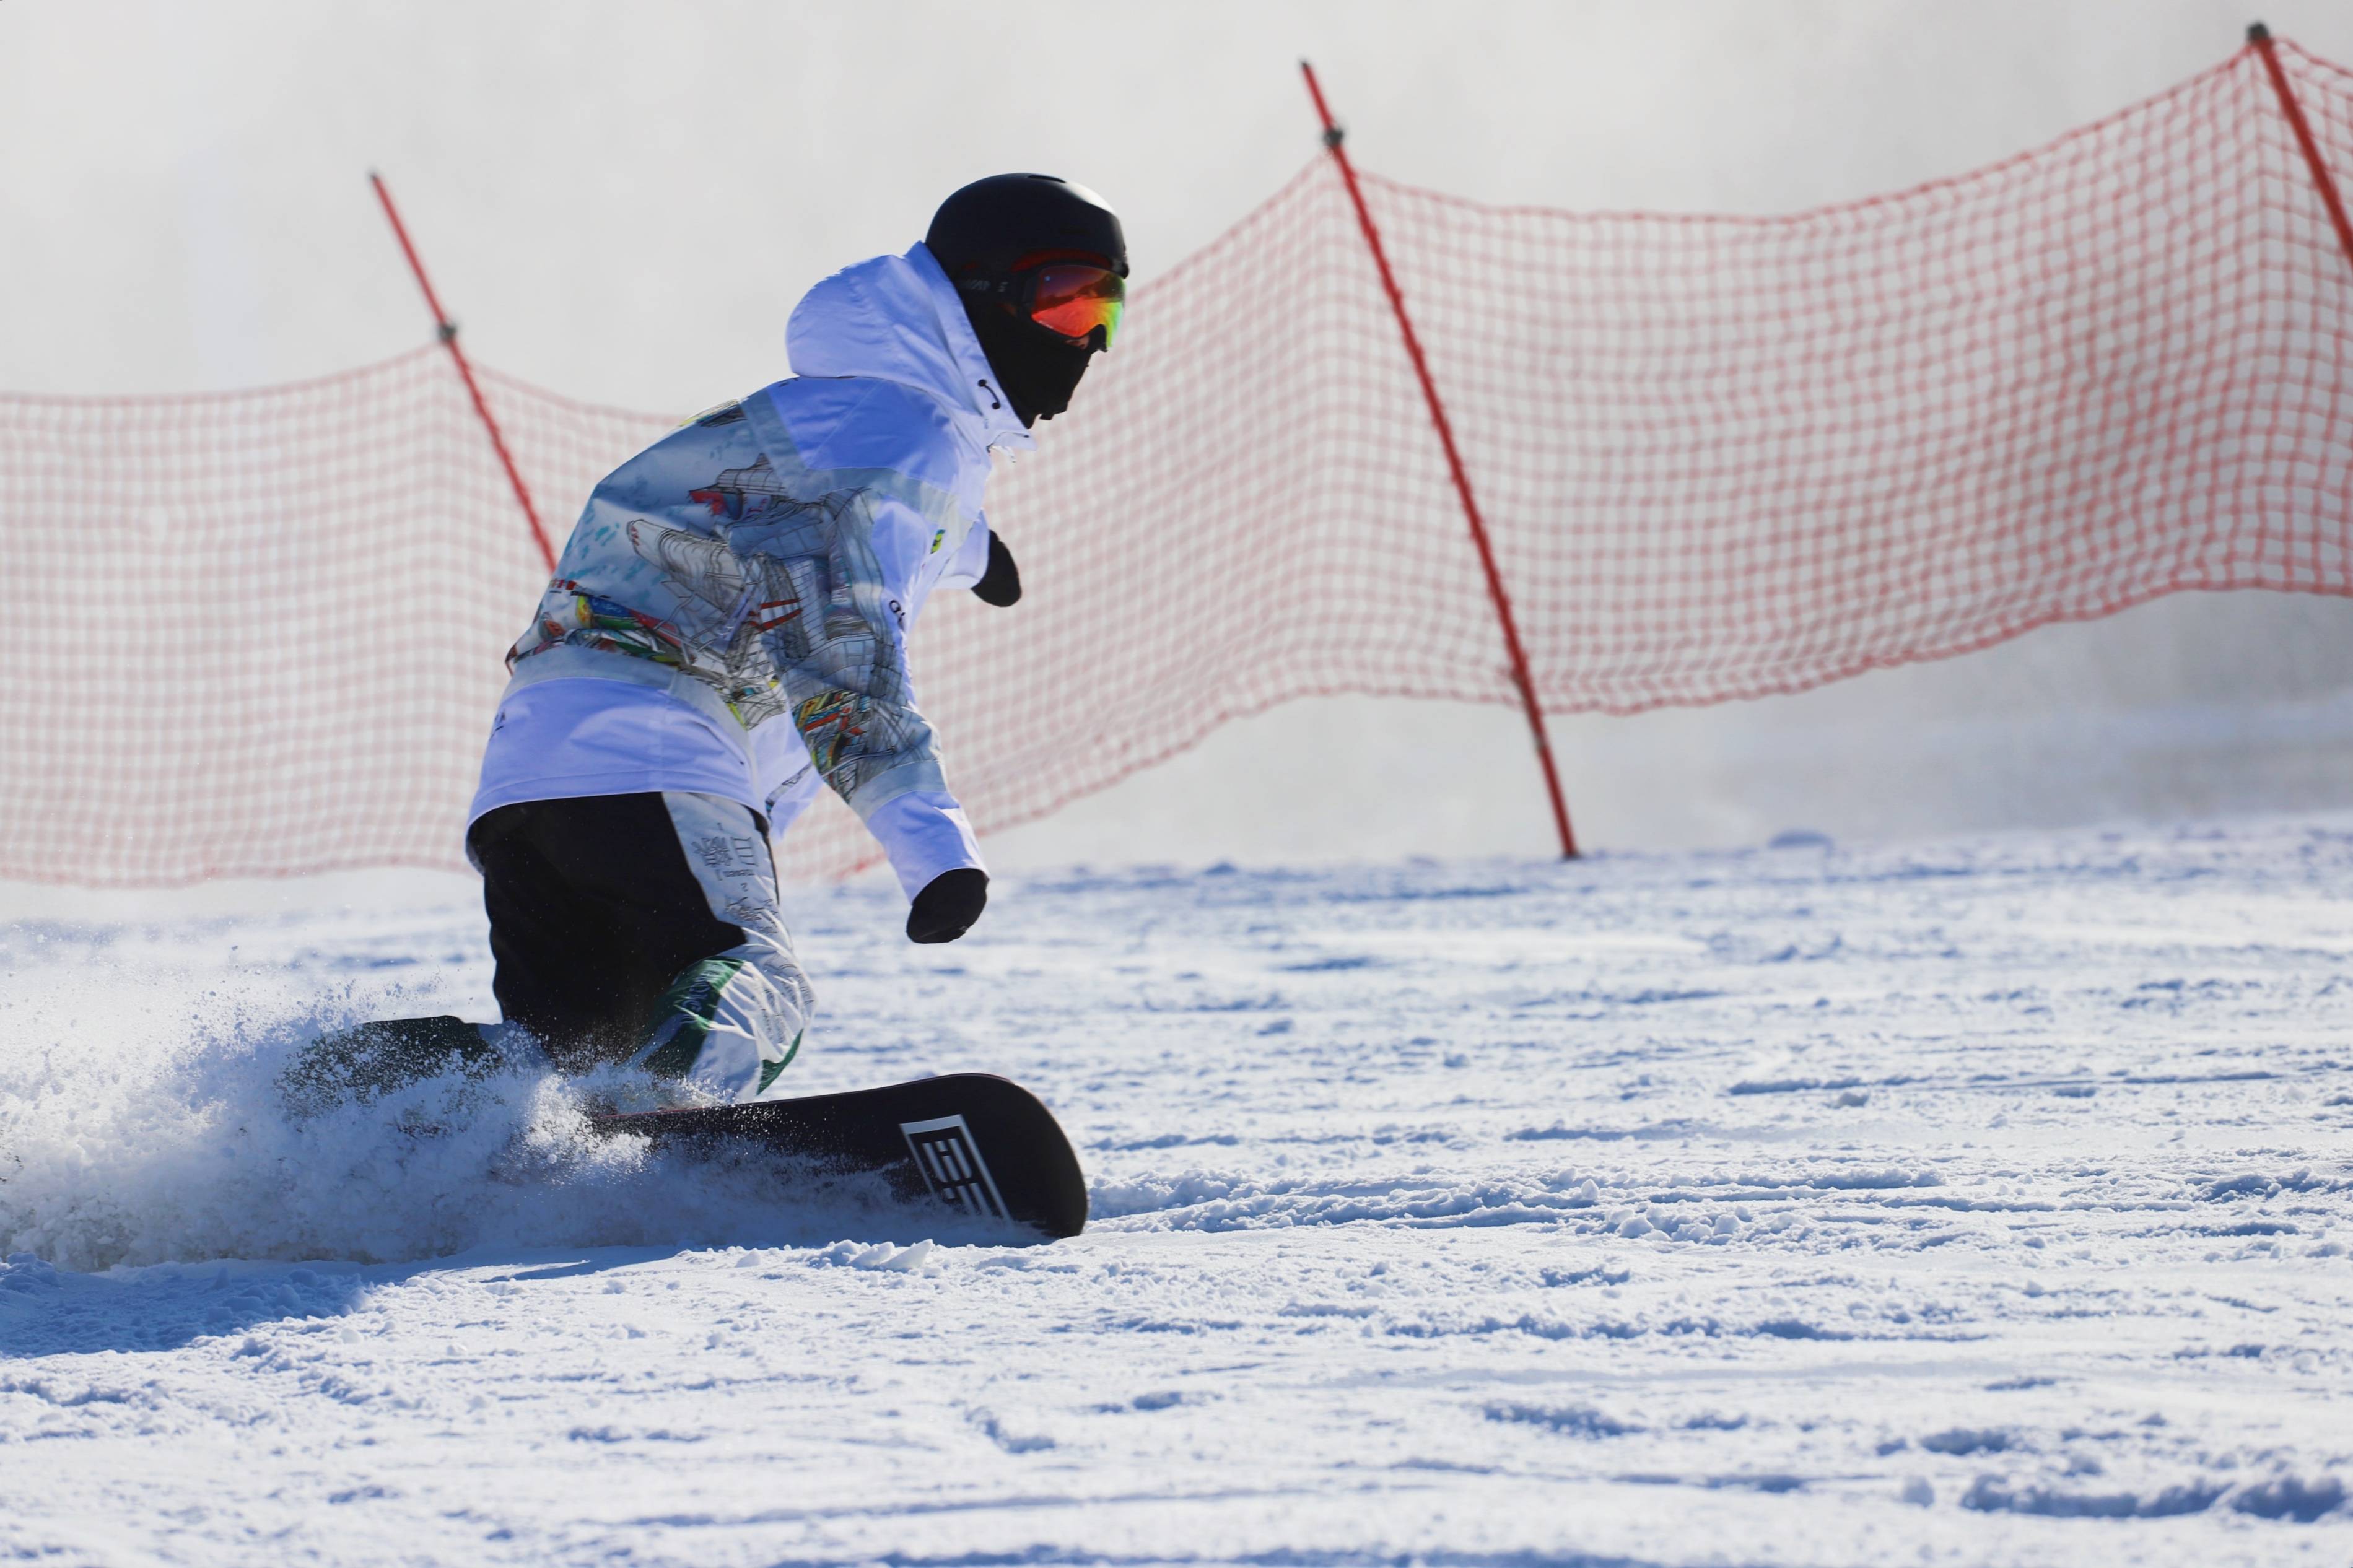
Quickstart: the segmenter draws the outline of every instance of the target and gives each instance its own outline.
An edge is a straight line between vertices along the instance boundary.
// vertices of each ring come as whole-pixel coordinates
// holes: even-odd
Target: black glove
[[[953,941],[964,934],[977,921],[987,903],[987,874],[976,868],[962,868],[944,872],[923,887],[913,901],[905,931],[910,940],[919,943],[936,943]]]
[[[972,592],[984,602],[996,606],[1009,606],[1019,599],[1022,592],[1018,567],[1002,540],[991,531],[988,559],[984,574],[972,588]]]

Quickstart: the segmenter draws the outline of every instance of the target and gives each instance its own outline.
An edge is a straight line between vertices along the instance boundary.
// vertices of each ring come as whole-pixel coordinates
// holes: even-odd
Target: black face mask
[[[1076,342],[1018,315],[997,301],[966,300],[967,314],[1003,392],[1025,428],[1065,412],[1095,350],[1092,342]]]

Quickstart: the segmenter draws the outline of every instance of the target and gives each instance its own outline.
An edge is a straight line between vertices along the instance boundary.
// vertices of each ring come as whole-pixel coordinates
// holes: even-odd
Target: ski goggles
[[[1124,280],[1115,273],[1103,268],[1075,263],[1053,263],[1035,268],[1029,276],[1022,308],[1030,320],[1069,338],[1084,341],[1099,327],[1104,331],[1104,347],[1108,349],[1115,338],[1124,310]]]
[[[989,297],[1008,297],[1025,317],[1065,337],[1083,342],[1099,327],[1103,331],[1106,350],[1115,339],[1124,310],[1124,281],[1117,273],[1098,266],[1077,262],[1050,262],[1023,270],[1009,278],[966,279],[958,286],[965,291]]]

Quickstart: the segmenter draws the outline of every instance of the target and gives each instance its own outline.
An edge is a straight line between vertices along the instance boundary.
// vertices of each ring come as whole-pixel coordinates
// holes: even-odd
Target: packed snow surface
[[[1069,1126],[1091,1175],[1094,1224],[1072,1242],[970,1234],[787,1171],[680,1166],[580,1134],[578,1088],[515,1073],[290,1121],[270,1085],[290,1049],[343,1018],[489,1006],[482,928],[459,883],[290,888],[240,912],[134,914],[18,890],[0,940],[0,1558],[57,1563],[1315,1564],[2346,1563],[2353,1543],[2353,817],[1846,850],[1804,836],[1755,852],[1278,871],[1068,873],[1003,879],[982,927],[954,948],[910,947],[883,889],[804,890],[791,909],[826,1009],[821,1039],[791,1071],[812,1092],[969,1068],[1035,1087]]]

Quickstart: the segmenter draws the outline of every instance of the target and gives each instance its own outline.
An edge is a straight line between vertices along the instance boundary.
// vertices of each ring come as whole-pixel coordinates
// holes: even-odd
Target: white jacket
[[[623,464],[596,487],[566,545],[534,622],[508,656],[512,676],[493,724],[471,816],[519,801],[649,791],[716,794],[760,811],[778,836],[828,782],[878,837],[910,898],[942,870],[982,864],[977,845],[944,775],[935,736],[915,704],[904,647],[908,629],[935,586],[970,586],[986,568],[989,536],[980,506],[993,447],[1028,448],[1033,440],[1003,397],[951,284],[921,244],[905,256],[875,258],[825,279],[790,318],[786,347],[796,376],[702,416]]]

